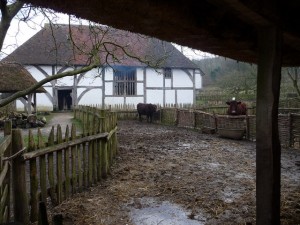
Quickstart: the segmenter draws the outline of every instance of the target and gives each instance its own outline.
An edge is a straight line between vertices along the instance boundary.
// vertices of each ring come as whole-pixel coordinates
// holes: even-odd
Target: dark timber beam
[[[207,1],[216,5],[231,12],[231,13],[235,13],[239,18],[249,24],[251,24],[255,26],[265,26],[269,25],[275,21],[270,22],[268,19],[261,15],[259,13],[252,9],[242,2],[238,0],[221,0],[223,1],[215,0],[207,0]]]
[[[256,150],[256,219],[257,225],[275,225],[280,224],[280,165],[281,149],[278,132],[278,108],[280,88],[282,57],[282,33],[280,29],[274,26],[264,27],[259,30],[258,40],[259,42],[257,93]]]

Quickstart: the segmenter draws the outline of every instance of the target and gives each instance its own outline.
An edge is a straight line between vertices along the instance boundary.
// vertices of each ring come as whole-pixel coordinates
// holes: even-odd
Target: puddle
[[[185,211],[180,207],[178,205],[172,204],[169,202],[163,201],[165,202],[159,202],[153,199],[149,198],[142,198],[144,199],[135,200],[134,203],[130,204],[131,216],[132,222],[136,225],[195,225],[203,225],[206,220],[202,215],[194,215],[192,219],[188,217],[192,215],[190,213]]]

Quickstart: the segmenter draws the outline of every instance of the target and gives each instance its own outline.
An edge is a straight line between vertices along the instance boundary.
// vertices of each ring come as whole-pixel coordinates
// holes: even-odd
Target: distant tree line
[[[193,60],[202,70],[205,74],[203,77],[203,89],[204,91],[208,90],[210,92],[213,90],[220,91],[220,90],[226,93],[234,95],[242,94],[255,95],[256,91],[257,73],[257,66],[254,64],[240,62],[222,57],[217,57],[213,58],[208,58],[201,60]],[[281,98],[293,97],[300,98],[300,68],[282,68],[281,91]]]

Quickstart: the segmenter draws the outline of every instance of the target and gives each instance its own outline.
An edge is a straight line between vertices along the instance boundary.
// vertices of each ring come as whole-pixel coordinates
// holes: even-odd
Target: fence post
[[[180,112],[178,108],[174,109],[176,110],[176,115],[175,122],[175,126],[178,127],[179,123],[179,116]]]
[[[108,140],[104,139],[102,140],[101,141],[101,153],[102,151],[101,158],[101,164],[102,168],[101,169],[102,174],[102,178],[107,178],[108,167],[107,162],[107,145],[108,147],[107,141]],[[107,118],[106,117],[106,113],[105,109],[101,111],[101,121],[102,119],[101,126],[101,132],[105,132],[107,131],[106,126],[106,122]]]
[[[6,199],[5,204],[7,207],[7,217],[5,218],[1,218],[3,219],[2,222],[8,222],[10,217],[10,204],[11,196],[10,189],[11,177],[10,172],[8,172],[5,177],[4,181],[3,182],[3,187],[7,186],[7,195],[8,197]],[[4,124],[4,136],[12,135],[12,124],[11,120],[7,120]],[[8,157],[11,156],[12,152],[12,144],[9,144],[9,145],[4,153],[4,157]],[[8,171],[11,171],[11,166],[12,165],[8,164]]]
[[[291,113],[288,113],[289,121],[289,147],[293,147],[294,145],[294,140],[292,132],[292,126],[293,128],[292,124],[293,126],[292,122],[293,124],[292,115]]]
[[[39,210],[38,221],[38,225],[49,225],[48,220],[46,206],[45,202],[39,202]]]
[[[218,131],[218,119],[214,111],[213,110],[213,114],[212,112],[215,123],[215,133],[219,132]]]
[[[21,158],[19,154],[18,156],[13,159],[12,173],[13,175],[13,183],[14,205],[14,211],[15,221],[20,223],[29,224],[29,214],[28,201],[26,187],[25,170],[26,172],[25,160],[24,162]],[[12,154],[15,154],[22,150],[24,146],[22,134],[20,129],[15,129],[17,130],[12,130]]]
[[[250,126],[249,117],[247,113],[246,116],[246,139],[249,140],[250,140]]]
[[[114,145],[114,156],[115,158],[118,153],[118,149],[117,136],[116,132],[117,132],[116,130],[113,136],[114,138],[113,137]],[[117,112],[114,112],[113,128],[113,129],[117,127]]]
[[[57,171],[56,169],[57,175],[57,201],[59,205],[63,200],[63,190],[63,173],[62,169],[63,165],[62,160],[62,151],[57,151],[56,154],[56,165]],[[57,127],[57,143],[59,144],[63,142],[62,136],[62,132],[60,124],[58,124]]]
[[[31,222],[34,222],[38,220],[38,179],[37,170],[36,159],[32,159],[29,161],[30,173],[30,218]],[[33,135],[32,130],[29,130],[28,141],[28,152],[31,152],[36,150],[36,144],[35,144]]]

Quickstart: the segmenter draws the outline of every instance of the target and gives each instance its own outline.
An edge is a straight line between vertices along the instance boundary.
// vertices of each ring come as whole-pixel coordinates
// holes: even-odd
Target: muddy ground
[[[103,181],[98,185],[76,195],[71,199],[66,201],[61,205],[51,210],[51,215],[62,213],[64,220],[64,224],[130,225],[153,224],[182,224],[164,221],[149,223],[144,219],[137,220],[136,215],[138,211],[153,205],[157,206],[166,202],[180,207],[185,213],[187,220],[183,224],[255,224],[255,143],[247,141],[238,141],[220,138],[216,136],[202,134],[198,131],[134,121],[119,121],[118,128],[119,152],[109,178]],[[296,165],[300,158],[300,150],[283,149],[282,156],[282,203],[281,224],[300,224],[300,167]]]

